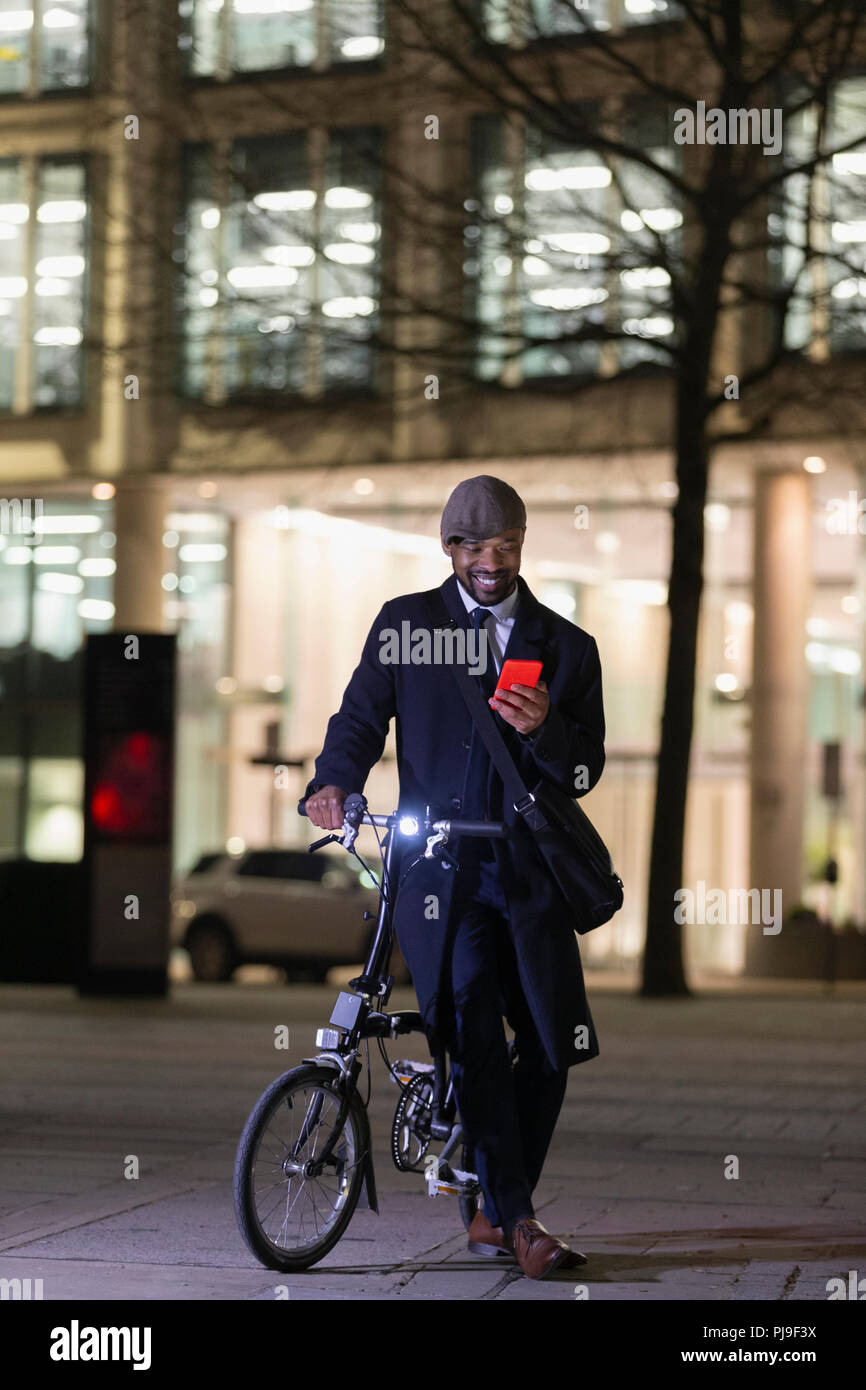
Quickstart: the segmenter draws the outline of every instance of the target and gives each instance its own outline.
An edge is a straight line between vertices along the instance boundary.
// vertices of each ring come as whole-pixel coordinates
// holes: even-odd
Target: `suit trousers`
[[[458,1109],[484,1197],[483,1210],[493,1226],[504,1226],[507,1235],[516,1219],[535,1214],[530,1196],[537,1185],[566,1090],[568,1071],[552,1069],[521,986],[506,902],[495,863],[473,849],[476,842],[466,840],[460,850],[460,869],[456,874],[449,927],[450,944],[443,967],[449,988],[443,989],[443,1038],[450,1057]],[[503,1015],[514,1032],[515,1060],[509,1058]]]

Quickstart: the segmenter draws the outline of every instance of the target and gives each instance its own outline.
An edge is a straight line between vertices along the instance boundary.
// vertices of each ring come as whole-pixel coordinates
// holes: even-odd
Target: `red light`
[[[152,761],[155,749],[154,741],[151,735],[143,732],[132,733],[127,739],[123,750],[126,754],[129,762],[138,767],[145,767]]]
[[[106,735],[95,761],[98,767],[90,800],[91,823],[97,835],[113,839],[120,837],[144,840],[167,836],[170,831],[171,796],[171,766],[168,740],[143,729],[124,734]]]
[[[125,824],[125,818],[120,796],[116,787],[104,784],[95,789],[91,801],[91,814],[95,825],[104,830],[115,831],[123,829]]]

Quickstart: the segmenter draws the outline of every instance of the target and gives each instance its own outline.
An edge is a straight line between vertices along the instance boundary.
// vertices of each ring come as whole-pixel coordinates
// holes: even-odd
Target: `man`
[[[409,866],[399,874],[394,916],[396,934],[413,978],[431,1051],[448,1049],[461,1119],[485,1199],[469,1230],[470,1251],[515,1256],[528,1277],[544,1278],[556,1268],[586,1263],[586,1258],[544,1229],[531,1202],[564,1096],[569,1066],[599,1055],[598,1044],[584,989],[577,942],[568,908],[521,816],[504,801],[502,781],[489,759],[448,662],[413,664],[406,642],[397,660],[388,636],[408,631],[416,652],[424,651],[415,634],[442,635],[442,599],[452,634],[462,627],[470,672],[475,666],[512,757],[530,788],[543,775],[575,797],[596,785],[604,764],[604,724],[600,662],[594,638],[536,600],[519,574],[526,508],[512,487],[484,474],[458,484],[441,515],[441,542],[454,570],[438,591],[405,595],[386,603],[375,620],[305,793],[307,816],[321,829],[339,829],[345,795],[362,790],[370,770],[382,753],[390,720],[395,716],[401,813],[430,809],[436,819],[504,819],[511,829],[506,840],[454,839],[457,874],[437,860],[417,859],[417,846],[404,856]],[[493,695],[495,676],[505,657],[542,660],[542,678],[535,689],[521,684]],[[509,1056],[502,1015],[514,1030],[514,1056]]]

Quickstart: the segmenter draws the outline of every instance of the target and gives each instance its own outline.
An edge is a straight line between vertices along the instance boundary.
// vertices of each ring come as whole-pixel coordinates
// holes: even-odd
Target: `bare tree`
[[[864,12],[856,0],[778,7],[738,0],[681,0],[662,32],[613,30],[603,22],[605,3],[472,4],[464,0],[394,0],[406,23],[407,47],[435,70],[430,78],[450,100],[488,110],[537,149],[575,152],[558,179],[537,171],[534,183],[556,191],[554,230],[541,242],[523,190],[534,181],[524,159],[520,207],[510,191],[477,202],[477,226],[511,283],[494,316],[482,283],[472,324],[451,323],[450,345],[500,342],[501,383],[520,383],[509,371],[539,350],[564,357],[576,392],[596,383],[586,362],[601,364],[610,382],[653,368],[670,383],[676,480],[668,604],[670,625],[652,841],[642,993],[687,994],[679,928],[673,919],[674,893],[682,884],[685,813],[693,721],[697,637],[703,581],[704,513],[711,456],[719,442],[766,437],[783,410],[808,392],[823,419],[843,431],[855,410],[862,379],[856,364],[829,367],[828,356],[866,343],[862,207],[866,190],[866,85],[855,78],[864,53]],[[527,315],[525,287],[533,271],[558,273],[559,291],[540,298],[551,312]],[[744,347],[735,356],[724,343],[734,324]]]
[[[424,409],[416,397],[402,399],[396,362],[440,363],[449,398],[471,399],[480,386],[512,394],[527,383],[578,393],[652,376],[669,417],[668,439],[676,467],[668,605],[670,622],[652,841],[642,993],[688,994],[673,904],[681,879],[703,576],[704,516],[711,459],[720,442],[766,438],[789,406],[804,399],[838,430],[849,429],[861,382],[847,349],[866,343],[863,196],[866,191],[866,84],[855,77],[863,58],[866,15],[859,1],[669,0],[661,24],[617,25],[629,12],[613,0],[390,0],[389,61],[369,122],[391,127],[352,156],[376,172],[394,253],[379,264],[369,297],[379,307],[361,323],[323,315],[323,288],[315,281],[304,305],[287,316],[252,285],[221,283],[213,293],[271,319],[321,354],[371,346],[392,369],[386,410]],[[401,150],[396,115],[416,121],[425,107],[455,112],[483,150],[472,170],[455,155],[454,178],[429,178]],[[274,78],[250,82],[253,103],[275,129],[293,130],[327,117],[328,86],[313,112]],[[266,199],[259,211],[269,244],[310,244],[318,266],[329,261],[328,228]],[[406,271],[406,248],[420,248],[435,272],[417,277]],[[360,300],[356,270],[348,264],[346,296]],[[196,131],[195,100],[184,115],[184,139]],[[332,264],[328,294],[339,295],[340,264]],[[243,189],[243,168],[233,170],[234,187]],[[365,408],[355,402],[345,424]]]

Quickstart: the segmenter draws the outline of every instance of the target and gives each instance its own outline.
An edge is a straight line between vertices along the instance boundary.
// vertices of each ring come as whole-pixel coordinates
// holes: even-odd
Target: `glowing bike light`
[[[413,836],[418,834],[419,828],[419,824],[417,818],[409,816],[403,816],[399,822],[399,829],[401,833],[407,836]]]

